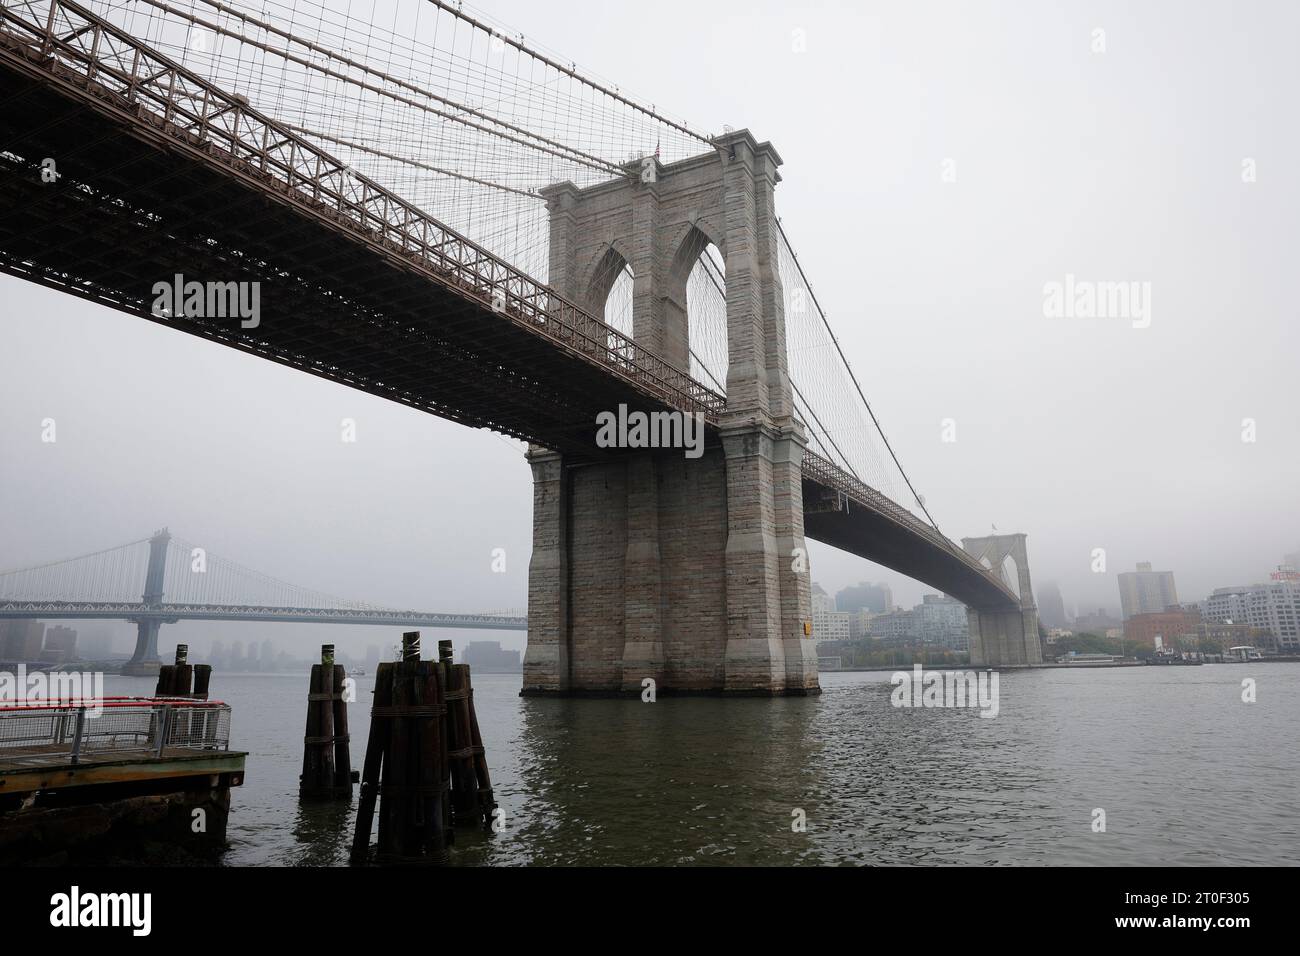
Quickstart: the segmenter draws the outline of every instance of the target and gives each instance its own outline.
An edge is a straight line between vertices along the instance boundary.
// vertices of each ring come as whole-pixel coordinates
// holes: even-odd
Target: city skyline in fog
[[[1292,367],[1300,340],[1289,278],[1300,216],[1300,138],[1288,108],[1300,74],[1291,46],[1300,11],[1280,7],[1270,31],[1233,29],[1250,11],[1197,12],[1175,3],[1099,3],[1064,11],[1022,4],[883,4],[869,14],[847,4],[793,12],[775,3],[704,6],[666,0],[647,10],[579,0],[564,20],[519,0],[488,6],[491,16],[703,129],[748,128],[784,157],[776,207],[840,342],[907,473],[949,538],[1024,531],[1035,588],[1057,581],[1067,610],[1119,609],[1116,575],[1144,562],[1174,573],[1180,600],[1199,601],[1216,588],[1261,582],[1299,543],[1300,416]],[[0,568],[25,566],[125,543],[165,526],[221,556],[302,586],[392,607],[464,612],[526,605],[533,483],[519,442],[473,430],[7,276],[0,278]],[[305,659],[323,641],[355,648],[395,642],[394,628],[190,623],[164,626],[160,644],[264,639]],[[810,543],[811,577],[831,594],[860,581],[886,581],[905,608],[935,589],[821,544]],[[1079,283],[1140,283],[1144,315],[1088,318],[1051,313],[1048,289]],[[435,631],[430,635],[523,647],[523,634]],[[356,422],[356,442],[340,441],[342,420]],[[57,422],[57,442],[42,442],[44,420]]]

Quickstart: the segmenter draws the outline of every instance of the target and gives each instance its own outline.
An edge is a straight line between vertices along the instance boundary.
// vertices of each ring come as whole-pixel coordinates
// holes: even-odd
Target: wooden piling
[[[370,857],[370,833],[378,810],[377,863],[438,864],[447,862],[447,848],[455,839],[450,824],[480,820],[483,802],[478,765],[473,758],[474,721],[467,695],[457,690],[468,683],[468,668],[450,664],[450,645],[441,648],[438,661],[419,660],[419,632],[403,634],[403,661],[380,665],[376,675],[375,699],[364,767],[351,862],[364,864]],[[453,780],[466,791],[461,797],[465,810],[454,814],[449,786]],[[453,760],[461,768],[453,777]]]
[[[169,696],[178,697],[190,697],[192,693],[192,678],[193,668],[188,662],[188,644],[178,644],[175,653],[175,662],[172,677],[172,682]]]
[[[201,700],[208,700],[209,692],[212,666],[208,664],[196,664],[193,668],[193,682],[192,697]]]
[[[438,663],[447,711],[446,719],[444,723],[443,746],[445,757],[443,766],[447,797],[445,804],[445,821],[449,828],[463,824],[461,805],[462,801],[457,792],[457,785],[463,775],[456,772],[460,759],[459,752],[463,745],[461,724],[457,707],[454,680],[451,670],[454,651],[451,640],[440,640],[438,646]]]
[[[190,665],[187,660],[188,654],[188,644],[178,644],[175,653],[175,660],[173,664],[161,665],[155,691],[155,697],[177,697],[207,699],[211,670],[211,665]]]
[[[384,662],[377,665],[371,722],[363,766],[354,840],[350,861],[355,865],[365,864],[369,855],[370,837],[373,826],[380,779],[381,762],[386,749],[388,721],[376,716],[375,711],[382,712],[392,706],[393,671],[397,664]]]
[[[171,690],[174,680],[175,665],[164,664],[160,666],[154,697],[169,697],[173,695]]]
[[[207,664],[195,664],[193,670],[193,685],[192,696],[196,699],[205,701],[209,699],[209,692],[212,670],[212,666]],[[204,711],[198,718],[197,733],[206,745],[214,743],[218,725],[218,717],[214,712]]]
[[[440,642],[440,656],[447,687],[446,695],[448,711],[447,724],[449,743],[448,773],[454,826],[478,825],[478,787],[473,759],[472,744],[468,712],[468,688],[465,666],[452,663],[453,655],[450,641]]]
[[[312,665],[309,689],[304,745],[303,768],[300,778],[300,799],[330,799],[351,797],[351,774],[347,751],[346,718],[341,733],[336,729],[335,716],[346,704],[342,700],[342,668],[334,664],[334,645],[322,645],[321,663]],[[343,750],[344,772],[340,777],[337,760],[340,746]]]
[[[347,711],[348,702],[343,695],[347,679],[346,669],[342,665],[334,664],[334,694],[332,703],[334,722],[334,750],[335,788],[351,800],[352,786],[356,778],[351,768],[350,755],[350,738]]]
[[[465,692],[465,706],[467,710],[474,769],[477,784],[478,800],[478,817],[486,830],[491,828],[497,805],[495,801],[486,757],[473,700],[473,692],[469,664],[455,665],[462,669],[464,676],[462,684]]]

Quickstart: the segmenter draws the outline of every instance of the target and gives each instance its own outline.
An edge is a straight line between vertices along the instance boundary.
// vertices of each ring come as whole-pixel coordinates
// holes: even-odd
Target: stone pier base
[[[1003,667],[1024,667],[1043,663],[1038,632],[1038,622],[1036,610],[1032,608],[1000,611],[983,611],[968,607],[970,658],[972,666]]]
[[[529,629],[521,696],[640,696],[651,679],[657,695],[802,695],[819,693],[814,642],[804,626],[811,618],[806,552],[794,557],[789,552],[803,547],[801,489],[797,463],[801,445],[768,429],[706,449],[702,459],[686,459],[680,450],[631,454],[608,463],[567,465],[559,454],[535,448],[528,456],[534,475],[534,543],[529,582]]]

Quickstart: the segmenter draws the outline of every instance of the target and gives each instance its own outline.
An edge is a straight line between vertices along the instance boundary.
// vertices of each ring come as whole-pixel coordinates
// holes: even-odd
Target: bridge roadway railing
[[[934,527],[922,521],[909,511],[825,458],[806,450],[801,465],[803,477],[817,481],[829,488],[843,493],[863,506],[886,516],[955,557],[988,580],[1012,601],[1018,604],[1020,599],[1000,578],[962,548],[958,546]]]
[[[72,0],[0,0],[0,58],[19,58],[53,78],[198,151],[240,178],[290,198],[302,209],[335,226],[342,226],[384,256],[398,256],[443,286],[604,369],[673,408],[690,413],[701,412],[714,423],[724,408],[726,399],[539,282],[347,166],[288,127],[253,108],[245,97],[225,92]]]
[[[0,601],[0,619],[54,618],[71,619],[79,618],[148,619],[170,622],[183,619],[283,621],[441,627],[476,629],[526,629],[526,615],[422,612],[417,610],[401,610],[377,608],[312,608],[257,605],[223,605],[168,603],[150,605],[138,602],[91,602],[40,600]]]

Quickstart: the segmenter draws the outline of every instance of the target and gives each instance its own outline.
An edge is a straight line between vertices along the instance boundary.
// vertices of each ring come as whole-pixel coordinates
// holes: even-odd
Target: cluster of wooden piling
[[[363,770],[352,857],[354,863],[366,863],[370,857],[370,835],[378,803],[379,827],[376,863],[439,864],[447,862],[447,847],[454,842],[455,826],[490,828],[496,807],[472,698],[469,666],[452,664],[451,641],[440,642],[438,661],[420,661],[419,631],[404,633],[402,661],[378,665],[371,724]]]
[[[212,667],[206,664],[192,665],[187,662],[188,645],[178,643],[175,654],[175,663],[170,665],[161,665],[155,692],[155,697],[170,697],[207,700],[209,691]]]
[[[345,667],[334,663],[334,645],[322,645],[321,663],[312,665],[309,689],[304,746],[303,767],[300,779],[300,797],[304,799],[351,799],[352,785],[356,778],[350,764],[350,739],[348,729],[347,706],[343,691],[346,679]]]

